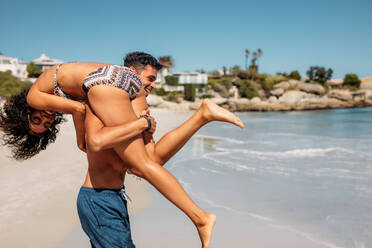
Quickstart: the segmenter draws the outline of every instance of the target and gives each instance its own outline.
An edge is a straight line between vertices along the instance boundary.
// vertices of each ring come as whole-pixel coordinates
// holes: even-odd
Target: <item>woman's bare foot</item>
[[[228,122],[242,128],[244,127],[244,125],[240,119],[232,113],[229,111],[217,105],[213,102],[211,100],[205,99],[203,101],[200,109],[202,110],[203,116],[208,122],[213,121],[219,121]]]
[[[208,248],[209,246],[212,234],[212,231],[216,221],[216,216],[213,214],[208,214],[208,217],[206,223],[203,225],[197,225],[197,229],[199,234],[200,239],[202,243],[202,248]]]

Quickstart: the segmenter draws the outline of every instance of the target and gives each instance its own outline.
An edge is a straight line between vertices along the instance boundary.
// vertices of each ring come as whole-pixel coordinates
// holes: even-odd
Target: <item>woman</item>
[[[27,97],[27,102],[32,109],[43,109],[48,114],[53,111],[72,114],[76,130],[79,147],[83,150],[84,138],[84,128],[83,124],[85,109],[83,103],[77,101],[88,100],[90,106],[95,114],[104,124],[103,132],[107,128],[129,127],[133,129],[131,133],[121,136],[114,142],[113,148],[122,160],[126,162],[134,174],[147,180],[169,200],[186,213],[197,227],[203,247],[208,247],[212,230],[215,220],[215,216],[204,211],[197,206],[186,193],[176,179],[153,158],[151,159],[146,151],[143,140],[140,134],[150,126],[151,120],[145,117],[138,119],[130,102],[140,93],[146,96],[155,86],[156,75],[161,66],[155,58],[147,54],[136,52],[128,55],[123,63],[128,67],[115,66],[101,63],[70,63],[54,67],[42,74],[30,90]],[[41,128],[33,122],[32,114],[28,114],[28,118],[30,122],[28,133],[41,135],[43,129],[47,130],[48,125]],[[221,120],[231,122],[243,128],[241,121],[230,113],[224,113]],[[203,121],[208,122],[208,118]]]

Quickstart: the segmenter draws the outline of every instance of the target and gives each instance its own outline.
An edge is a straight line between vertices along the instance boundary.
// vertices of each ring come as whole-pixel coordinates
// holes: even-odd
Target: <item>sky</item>
[[[172,71],[194,71],[200,69],[207,71],[238,65],[244,68],[245,64],[244,49],[252,50],[263,49],[263,55],[258,59],[259,72],[273,74],[297,70],[304,76],[310,66],[323,66],[334,70],[333,78],[343,78],[346,73],[355,73],[360,77],[372,76],[372,0],[323,0],[301,1],[278,0],[242,1],[235,0],[223,1],[216,0],[160,1],[132,1],[116,0],[102,1],[90,0],[36,1],[0,0],[0,52],[7,56],[16,57],[25,61],[30,61],[39,57],[42,52],[52,58],[60,59],[66,62],[79,61],[90,61],[121,64],[126,53],[134,51],[144,51],[156,57],[170,55],[175,59],[175,65]]]

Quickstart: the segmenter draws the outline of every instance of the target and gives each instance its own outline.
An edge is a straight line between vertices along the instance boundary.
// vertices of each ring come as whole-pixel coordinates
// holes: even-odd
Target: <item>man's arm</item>
[[[112,148],[119,143],[134,137],[140,134],[145,131],[148,127],[148,121],[144,118],[140,118],[132,122],[117,126],[113,127],[105,127],[102,121],[92,112],[91,108],[87,104],[86,108],[86,112],[85,125],[86,130],[87,144],[88,148],[93,151],[98,151],[106,149]],[[153,132],[156,127],[156,121],[151,117],[152,127]]]

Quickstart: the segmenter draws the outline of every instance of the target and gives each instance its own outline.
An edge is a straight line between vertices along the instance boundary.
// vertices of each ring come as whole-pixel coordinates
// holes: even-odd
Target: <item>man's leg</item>
[[[184,212],[193,222],[197,227],[203,247],[208,247],[210,242],[211,234],[215,221],[215,216],[207,213],[196,205],[187,194],[172,174],[171,174],[159,164],[150,160],[146,152],[143,141],[142,136],[139,135],[126,142],[114,147],[115,151],[130,168],[133,173],[147,180],[161,193],[169,200]],[[88,93],[88,97],[90,105],[95,113],[103,122],[105,126],[114,126],[127,123],[137,119],[130,102],[128,94],[123,90],[113,87],[99,85],[92,87]]]

